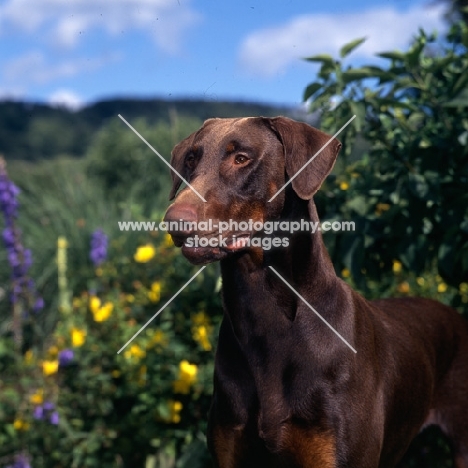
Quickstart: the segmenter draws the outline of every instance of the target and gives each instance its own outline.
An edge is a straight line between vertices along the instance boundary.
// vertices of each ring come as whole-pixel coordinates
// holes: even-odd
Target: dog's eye
[[[194,169],[194,168],[196,164],[196,159],[194,155],[195,154],[190,154],[186,156],[185,161],[186,166],[190,169]]]
[[[240,154],[236,155],[236,156],[234,160],[234,163],[237,165],[245,164],[249,159],[248,160],[247,156]]]

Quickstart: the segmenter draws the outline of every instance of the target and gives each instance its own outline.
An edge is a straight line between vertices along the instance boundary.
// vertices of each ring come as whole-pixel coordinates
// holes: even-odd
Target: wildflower
[[[181,418],[180,413],[183,408],[183,404],[179,401],[169,400],[168,404],[170,411],[170,416],[169,421],[176,424],[180,422]]]
[[[89,302],[90,311],[95,312],[100,308],[101,304],[101,300],[98,297],[94,296],[91,296]]]
[[[28,430],[30,426],[29,423],[19,418],[18,418],[14,420],[13,427],[18,431],[26,431]]]
[[[5,221],[5,228],[2,234],[3,241],[7,251],[7,258],[11,268],[13,285],[11,299],[13,305],[20,303],[28,309],[38,313],[44,306],[43,300],[39,300],[34,281],[27,275],[32,264],[32,254],[30,250],[25,248],[21,241],[21,230],[17,227],[16,222],[19,204],[17,198],[20,191],[18,187],[10,180],[6,171],[6,164],[3,158],[0,157],[0,210],[3,214]],[[16,340],[21,340],[20,328],[18,327],[14,332]]]
[[[42,420],[44,416],[44,410],[43,406],[36,406],[33,413],[33,418],[37,420]]]
[[[208,330],[206,326],[204,325],[199,325],[201,326],[194,327],[193,332],[192,331],[194,340],[198,342],[202,348],[206,351],[210,351],[212,348],[208,335]]]
[[[108,240],[107,236],[102,229],[98,229],[92,233],[91,242],[90,258],[93,263],[96,268],[103,263],[107,259]]]
[[[425,282],[425,279],[422,277],[418,277],[417,276],[416,281],[419,286],[424,286]]]
[[[46,411],[52,411],[55,407],[55,405],[51,402],[45,402],[43,406]]]
[[[146,263],[152,259],[155,255],[156,251],[153,245],[150,244],[146,244],[146,245],[138,247],[136,252],[134,255],[134,260],[139,263]]]
[[[149,344],[150,346],[153,345],[163,345],[167,343],[167,339],[163,331],[159,329],[154,332],[154,333]]]
[[[163,242],[163,246],[166,247],[170,247],[174,246],[174,245],[171,234],[165,233]]]
[[[401,283],[397,286],[397,291],[401,293],[409,293],[410,291],[410,286],[408,282],[405,281]]]
[[[13,465],[9,465],[5,468],[31,468],[30,464],[29,459],[26,455],[22,454],[16,454],[14,458],[14,463]]]
[[[61,351],[60,352],[58,356],[59,364],[61,367],[66,366],[72,362],[74,358],[74,354],[73,350],[69,349],[65,349]]]
[[[198,369],[195,364],[191,364],[186,360],[182,360],[179,365],[179,375],[177,379],[173,383],[173,388],[175,393],[188,394],[192,385],[196,382]]]
[[[86,339],[86,330],[83,329],[73,328],[71,330],[71,335],[72,343],[73,347],[81,347],[84,343]]]
[[[447,291],[448,287],[446,283],[442,282],[439,284],[438,285],[437,290],[439,293],[443,293]]]
[[[113,311],[114,307],[114,305],[110,302],[106,302],[103,306],[98,308],[97,310],[93,311],[94,319],[97,322],[102,322],[107,320],[111,315]]]
[[[349,184],[347,182],[343,181],[344,182],[341,182],[339,186],[341,190],[345,191],[349,189]]]
[[[351,273],[349,269],[345,268],[344,268],[341,273],[343,278],[349,278],[351,275]]]
[[[43,390],[41,389],[35,393],[30,396],[30,402],[35,405],[39,405],[43,403]]]
[[[146,355],[145,351],[139,346],[137,345],[132,345],[126,352],[125,350],[124,356],[128,359],[136,358],[134,359],[139,360]]]
[[[49,418],[50,423],[54,425],[58,425],[59,423],[59,415],[57,411],[54,411],[50,416],[50,420]]]
[[[402,270],[402,263],[397,260],[394,260],[393,263],[393,272],[396,273],[400,273]]]
[[[148,297],[151,301],[152,302],[157,302],[160,300],[161,290],[161,283],[157,281],[152,283],[151,288],[151,289],[148,293]]]
[[[57,360],[44,360],[42,366],[44,375],[48,376],[57,373],[59,365],[59,361]]]
[[[47,352],[50,357],[55,357],[57,356],[59,351],[57,347],[58,346],[50,346]]]

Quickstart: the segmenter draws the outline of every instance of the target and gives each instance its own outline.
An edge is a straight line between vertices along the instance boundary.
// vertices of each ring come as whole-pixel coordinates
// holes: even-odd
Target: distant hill
[[[294,111],[289,108],[256,103],[220,101],[144,99],[112,99],[97,102],[89,105],[78,111],[73,111],[63,107],[54,107],[46,104],[11,101],[0,102],[0,153],[10,160],[37,160],[54,158],[60,155],[79,157],[84,154],[95,133],[111,119],[116,118],[119,113],[131,122],[142,117],[151,123],[161,120],[168,120],[179,114],[204,120],[211,117],[221,117],[293,115]]]

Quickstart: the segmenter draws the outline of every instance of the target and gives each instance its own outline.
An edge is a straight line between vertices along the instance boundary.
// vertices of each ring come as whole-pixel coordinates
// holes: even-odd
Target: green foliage
[[[443,280],[456,288],[468,278],[468,190],[468,151],[467,147],[468,113],[465,97],[468,87],[468,31],[466,25],[455,25],[441,41],[420,31],[407,52],[390,52],[378,54],[388,62],[383,66],[345,67],[341,61],[322,57],[318,59],[322,63],[317,81],[309,85],[304,97],[310,100],[310,109],[322,111],[322,128],[333,133],[354,114],[355,119],[340,136],[345,156],[350,154],[358,136],[365,139],[369,148],[359,161],[352,164],[337,180],[343,190],[325,195],[336,182],[332,177],[319,197],[319,204],[328,217],[356,221],[356,233],[337,237],[330,246],[337,269],[348,268],[359,287],[366,289],[369,279],[380,281],[391,272],[394,261],[400,261],[406,270],[421,276],[436,265]],[[342,54],[360,44],[359,39],[342,48]],[[453,305],[462,306],[461,297],[456,295]]]
[[[159,467],[205,467],[209,461],[204,442],[205,421],[210,401],[214,338],[219,321],[218,272],[216,265],[204,271],[140,334],[121,353],[117,353],[138,331],[199,268],[188,268],[185,260],[176,251],[169,236],[159,233],[141,235],[141,244],[133,255],[127,253],[120,242],[114,242],[113,256],[95,271],[93,281],[94,291],[78,290],[69,309],[62,310],[53,332],[42,348],[32,348],[19,357],[12,352],[7,339],[0,341],[0,362],[5,363],[8,355],[10,364],[3,369],[0,399],[0,415],[2,422],[0,459],[26,448],[35,466],[54,467],[141,467],[150,462]],[[59,366],[59,354],[65,350],[73,350],[74,356],[72,362]],[[51,418],[53,410],[58,412],[59,421],[56,425]],[[63,241],[58,250],[67,248]],[[46,404],[54,406],[46,411]],[[38,407],[43,410],[38,418]]]
[[[147,215],[157,208],[162,210],[167,204],[171,183],[170,170],[162,160],[129,128],[117,117],[101,130],[89,150],[87,156],[87,170],[90,180],[97,185],[104,188],[106,194],[114,200],[128,203],[132,199],[143,205]],[[178,118],[174,116],[171,123],[160,122],[154,125],[149,124],[142,119],[130,123],[159,154],[169,161],[172,148],[181,140],[196,130],[202,125],[203,121],[190,118]]]
[[[333,134],[355,114],[355,119],[339,137],[343,144],[342,157],[345,162],[338,165],[340,171],[329,177],[315,199],[322,219],[342,221],[353,220],[356,224],[356,232],[324,237],[336,268],[348,282],[371,298],[414,295],[434,298],[468,312],[468,68],[468,26],[455,24],[442,40],[419,31],[408,51],[392,51],[379,54],[385,65],[349,66],[328,56],[318,56],[307,59],[321,64],[317,79],[306,88],[303,99],[310,101],[310,111],[321,111],[322,128]],[[429,430],[415,439],[401,467],[452,467],[450,445],[440,432]],[[342,59],[363,41],[359,39],[343,47],[340,54]],[[358,159],[356,154],[357,146],[364,150]]]
[[[121,99],[112,99],[91,104],[77,111],[72,111],[63,107],[53,107],[45,104],[8,101],[0,102],[0,153],[8,160],[24,160],[35,161],[63,156],[83,156],[87,151],[97,132],[114,120],[121,114],[132,123],[139,118],[145,119],[150,125],[170,121],[174,115],[182,115],[188,118],[202,121],[211,117],[239,117],[247,115],[258,115],[272,116],[289,112],[285,108],[246,102],[230,102],[214,100]]]

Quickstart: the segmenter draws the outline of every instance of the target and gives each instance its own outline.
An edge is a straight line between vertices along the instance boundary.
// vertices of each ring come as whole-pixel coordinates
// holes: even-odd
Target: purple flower
[[[55,411],[51,414],[50,419],[50,423],[54,425],[58,425],[59,423],[59,415],[57,411]]]
[[[5,221],[5,227],[2,233],[3,242],[6,248],[8,262],[11,269],[12,285],[12,289],[10,297],[13,305],[20,304],[20,308],[24,314],[31,309],[36,312],[43,308],[43,301],[38,295],[34,283],[28,275],[33,262],[31,251],[23,246],[21,240],[22,234],[20,229],[16,225],[16,220],[19,204],[17,198],[20,191],[16,185],[8,178],[5,161],[0,156],[0,212],[3,216]],[[21,341],[21,335],[16,327],[15,338]],[[21,326],[21,322],[17,325]]]
[[[44,416],[44,410],[43,406],[36,406],[34,410],[33,415],[34,419],[38,420],[42,420]]]
[[[73,360],[74,356],[74,354],[73,350],[69,349],[65,349],[61,351],[60,352],[58,357],[60,366],[66,366]]]
[[[51,402],[45,402],[43,406],[46,411],[52,411],[55,407],[55,405]]]
[[[34,312],[38,312],[44,308],[44,301],[42,297],[37,297],[37,298],[34,304],[33,309]]]
[[[105,261],[107,257],[108,239],[107,235],[101,229],[97,229],[92,235],[91,239],[91,243],[90,258],[94,265],[96,267]]]
[[[26,455],[23,454],[19,454],[15,456],[14,463],[13,465],[8,465],[7,468],[31,468],[30,464],[29,459]]]

